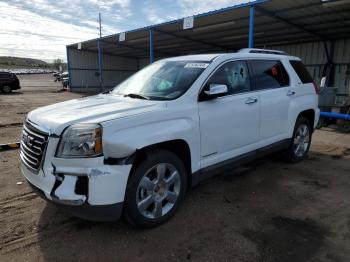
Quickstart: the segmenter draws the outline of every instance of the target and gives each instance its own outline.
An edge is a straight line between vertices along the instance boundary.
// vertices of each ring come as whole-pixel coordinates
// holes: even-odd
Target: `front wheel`
[[[310,123],[309,120],[303,117],[298,117],[295,126],[291,143],[286,153],[286,157],[289,162],[295,163],[299,162],[304,159],[308,152],[311,144],[312,132],[312,128]]]
[[[182,161],[172,152],[165,150],[156,150],[147,152],[146,159],[135,168],[129,179],[126,192],[126,198],[124,208],[124,216],[128,222],[138,227],[148,228],[162,224],[172,217],[184,197],[187,186],[187,174],[186,169]]]
[[[3,92],[8,94],[12,92],[12,88],[9,86],[3,86],[2,89]]]

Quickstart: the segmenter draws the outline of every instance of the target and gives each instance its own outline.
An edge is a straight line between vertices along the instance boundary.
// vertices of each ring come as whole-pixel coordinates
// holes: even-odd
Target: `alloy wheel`
[[[159,218],[167,214],[174,206],[179,196],[180,192],[181,183],[179,171],[172,165],[168,163],[159,163],[148,170],[145,174],[141,179],[138,186],[136,193],[136,197],[137,207],[140,213],[145,217],[150,219],[154,219]]]
[[[310,140],[310,134],[309,127],[305,124],[301,124],[296,131],[293,143],[293,150],[296,156],[299,157],[303,157],[307,151],[309,146]]]

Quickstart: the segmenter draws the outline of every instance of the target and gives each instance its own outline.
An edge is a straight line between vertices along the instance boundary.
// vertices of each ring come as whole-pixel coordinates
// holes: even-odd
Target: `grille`
[[[29,168],[34,171],[38,171],[40,167],[43,160],[44,154],[46,147],[48,138],[48,134],[38,130],[32,126],[27,122],[26,122],[23,127],[21,140],[20,147],[21,148],[20,157],[23,163]]]

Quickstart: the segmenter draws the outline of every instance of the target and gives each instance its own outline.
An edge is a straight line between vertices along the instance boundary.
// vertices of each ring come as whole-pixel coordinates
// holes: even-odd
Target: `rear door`
[[[0,86],[2,86],[9,83],[10,81],[9,82],[10,78],[9,80],[9,74],[5,72],[0,72]]]
[[[290,97],[294,95],[291,89],[289,75],[280,60],[249,60],[249,65],[253,75],[254,85],[254,89],[259,92],[260,100],[260,118],[259,139],[262,144],[269,144],[287,137],[288,127],[288,116],[290,101]]]

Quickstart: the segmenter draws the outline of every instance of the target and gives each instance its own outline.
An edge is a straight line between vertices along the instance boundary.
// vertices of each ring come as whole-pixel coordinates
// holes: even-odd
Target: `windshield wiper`
[[[138,94],[132,93],[128,94],[125,94],[124,97],[127,97],[140,99],[149,100],[150,98],[146,96]]]

